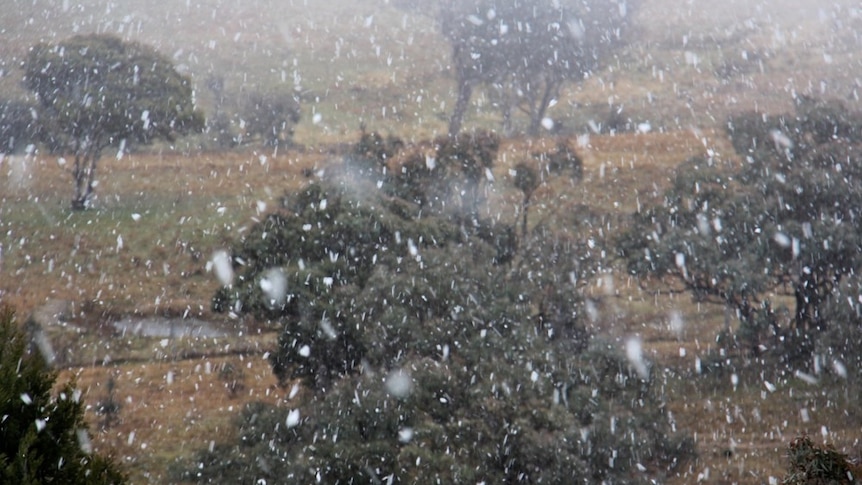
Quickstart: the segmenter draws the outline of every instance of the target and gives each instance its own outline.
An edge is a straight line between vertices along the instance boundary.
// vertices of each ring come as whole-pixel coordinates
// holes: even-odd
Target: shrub
[[[809,437],[803,436],[797,438],[790,443],[787,453],[788,465],[788,472],[785,476],[782,483],[786,485],[836,485],[856,483],[857,476],[853,472],[846,456],[838,452],[832,446],[823,446],[814,444]]]

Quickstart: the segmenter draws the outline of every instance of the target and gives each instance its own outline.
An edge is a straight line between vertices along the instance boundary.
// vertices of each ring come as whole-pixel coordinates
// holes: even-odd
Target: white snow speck
[[[80,448],[84,453],[88,454],[92,453],[92,446],[90,438],[87,430],[83,428],[76,429],[77,440]]]
[[[486,179],[490,182],[493,182],[495,179],[493,173],[490,169],[491,168],[486,168],[485,171],[485,175]]]
[[[697,214],[697,224],[698,230],[701,234],[705,235],[709,235],[711,231],[710,223],[706,215],[702,212]]]
[[[299,355],[306,358],[310,356],[311,352],[311,348],[307,345],[303,345],[299,350]]]
[[[123,241],[122,235],[118,235],[117,238],[116,251],[118,252],[123,249],[124,244]]]
[[[260,279],[259,284],[265,299],[265,303],[271,308],[281,307],[285,301],[287,293],[287,279],[283,272],[280,268],[270,268],[264,274],[264,276]]]
[[[319,113],[315,113],[312,118],[312,123],[315,125],[317,125],[321,123],[322,121],[322,115]]]
[[[430,170],[434,170],[436,166],[436,158],[431,156],[426,155],[425,160],[426,167]]]
[[[813,385],[818,383],[818,379],[814,376],[808,373],[796,369],[794,375],[801,380],[809,384]]]
[[[138,213],[133,213],[131,216],[132,220],[136,222],[137,222],[141,219],[141,215]]]
[[[168,371],[166,375],[166,381],[167,385],[172,385],[174,381],[174,372],[172,371]]]
[[[776,388],[773,384],[768,381],[764,381],[764,384],[767,390],[771,393],[775,391],[776,389]]]
[[[783,248],[788,248],[791,244],[791,238],[785,234],[781,232],[777,232],[773,238],[776,243]]]
[[[833,360],[832,367],[836,374],[842,378],[847,378],[848,373],[845,365],[841,361],[837,360]]]
[[[300,413],[299,409],[290,410],[286,419],[285,423],[288,428],[292,428],[297,426],[300,421]]]
[[[28,393],[22,393],[20,396],[20,398],[24,404],[28,405],[32,404],[32,400]]]
[[[45,428],[47,424],[45,420],[40,419],[36,419],[35,421],[35,425],[38,433],[39,432],[40,432],[45,429]]]
[[[412,390],[413,384],[411,376],[401,369],[396,369],[388,374],[385,380],[385,387],[387,392],[396,398],[403,399],[409,396]]]
[[[320,322],[320,327],[324,334],[329,340],[333,340],[337,338],[337,333],[333,326],[328,318],[323,317]]]
[[[222,286],[231,286],[234,278],[234,273],[230,256],[226,250],[216,250],[212,256],[211,261],[217,277]]]
[[[403,428],[398,431],[398,436],[399,442],[404,443],[404,444],[408,443],[412,440],[413,434],[413,429],[408,427],[409,428]]]
[[[646,362],[643,356],[642,344],[640,339],[636,337],[631,337],[625,341],[625,353],[627,358],[634,369],[641,378],[645,380],[649,378],[649,370]]]
[[[770,131],[770,135],[772,139],[775,144],[777,149],[792,149],[794,145],[793,141],[786,135],[778,129],[774,129]]]
[[[541,120],[541,124],[545,129],[549,131],[553,129],[555,125],[553,120],[548,117],[546,117]]]
[[[684,329],[685,324],[682,315],[679,311],[674,310],[670,313],[668,326],[671,332],[679,338],[681,337]]]
[[[480,26],[484,24],[483,20],[477,16],[473,14],[472,14],[467,17],[467,21],[476,26]]]
[[[648,122],[642,122],[637,125],[637,131],[642,134],[646,134],[650,132],[651,132],[652,128],[650,123]]]

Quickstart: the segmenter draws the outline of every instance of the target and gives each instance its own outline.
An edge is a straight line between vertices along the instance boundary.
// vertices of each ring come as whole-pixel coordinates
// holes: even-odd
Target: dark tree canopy
[[[510,129],[513,109],[520,109],[529,116],[528,133],[538,134],[547,110],[565,83],[581,80],[590,73],[612,52],[626,42],[632,10],[639,3],[613,0],[567,1],[543,0],[520,0],[501,2],[494,0],[449,1],[441,9],[441,26],[444,36],[452,43],[452,62],[457,85],[457,101],[450,120],[449,133],[455,136],[459,131],[474,88],[481,84],[498,94],[505,130]]]
[[[728,126],[735,148],[743,160],[742,165],[731,170],[716,167],[708,160],[692,160],[681,166],[663,204],[636,214],[633,228],[623,239],[623,252],[633,273],[671,278],[701,296],[714,296],[736,309],[756,349],[763,330],[781,331],[771,303],[762,296],[769,291],[791,292],[796,304],[789,323],[801,334],[812,333],[842,322],[827,322],[823,309],[843,278],[858,272],[862,264],[862,232],[859,224],[862,190],[862,117],[838,103],[799,98],[796,113],[778,116],[749,113],[730,118]]]
[[[78,484],[118,484],[126,482],[126,478],[112,459],[91,452],[81,393],[71,384],[64,385],[55,396],[52,392],[57,377],[40,354],[28,351],[31,346],[26,334],[17,327],[11,310],[4,308],[0,310],[0,415],[2,419],[0,426],[0,483],[31,485],[51,483]]]
[[[252,477],[301,483],[516,483],[645,482],[678,465],[691,451],[691,443],[670,437],[660,398],[650,378],[637,375],[610,345],[590,341],[583,327],[583,301],[577,284],[593,274],[598,263],[581,251],[577,235],[563,229],[537,237],[519,265],[512,260],[507,242],[514,229],[502,223],[478,219],[475,212],[450,211],[428,204],[434,194],[417,195],[419,185],[405,183],[412,173],[396,171],[387,179],[377,170],[364,177],[347,165],[345,174],[334,168],[252,229],[232,251],[240,277],[214,297],[216,309],[253,312],[259,317],[277,319],[283,326],[278,348],[271,357],[275,373],[289,386],[299,378],[310,391],[296,410],[250,405],[239,421],[240,442],[202,453],[185,477],[205,483]],[[456,146],[441,147],[441,153],[473,154],[445,162],[425,175],[468,179],[494,159],[491,139],[459,137]],[[266,293],[277,273],[287,282],[287,297],[282,300]],[[364,154],[378,137],[363,137]]]
[[[92,34],[73,37],[54,45],[40,44],[32,48],[25,63],[25,85],[37,94],[42,112],[40,117],[49,135],[58,139],[62,146],[75,157],[74,171],[75,185],[73,208],[85,208],[92,193],[96,166],[103,149],[128,143],[146,143],[158,139],[172,140],[175,135],[201,129],[204,117],[194,108],[191,81],[176,71],[171,61],[150,47],[134,42],[127,42],[113,36]]]

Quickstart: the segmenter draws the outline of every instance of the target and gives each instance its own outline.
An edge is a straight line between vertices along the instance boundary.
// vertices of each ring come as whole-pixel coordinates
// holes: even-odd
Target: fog
[[[42,357],[57,374],[50,402],[69,402],[63,383],[73,384],[84,417],[68,435],[84,469],[104,453],[135,483],[822,483],[805,464],[828,468],[837,483],[859,483],[862,427],[862,230],[862,104],[862,8],[857,1],[625,0],[507,2],[442,0],[171,0],[5,0],[0,11],[0,306],[16,311],[15,325],[29,341],[17,363]],[[0,413],[41,439],[55,432],[46,404],[34,412],[35,391],[18,389],[28,371],[15,371]],[[106,64],[65,68],[109,51],[114,38],[143,45]],[[0,371],[17,348],[0,353]]]

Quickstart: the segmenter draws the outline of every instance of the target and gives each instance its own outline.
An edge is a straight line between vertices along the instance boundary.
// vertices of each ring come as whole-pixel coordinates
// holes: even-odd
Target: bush
[[[241,110],[238,134],[236,138],[237,143],[247,143],[251,141],[257,141],[266,146],[274,147],[287,145],[291,142],[295,125],[299,122],[301,114],[300,105],[291,92],[257,92],[249,95]]]
[[[853,470],[853,466],[849,463],[846,456],[838,452],[832,446],[822,446],[814,444],[808,436],[802,436],[792,441],[787,450],[788,466],[788,472],[785,476],[782,483],[786,485],[840,485],[857,483],[859,470]]]

